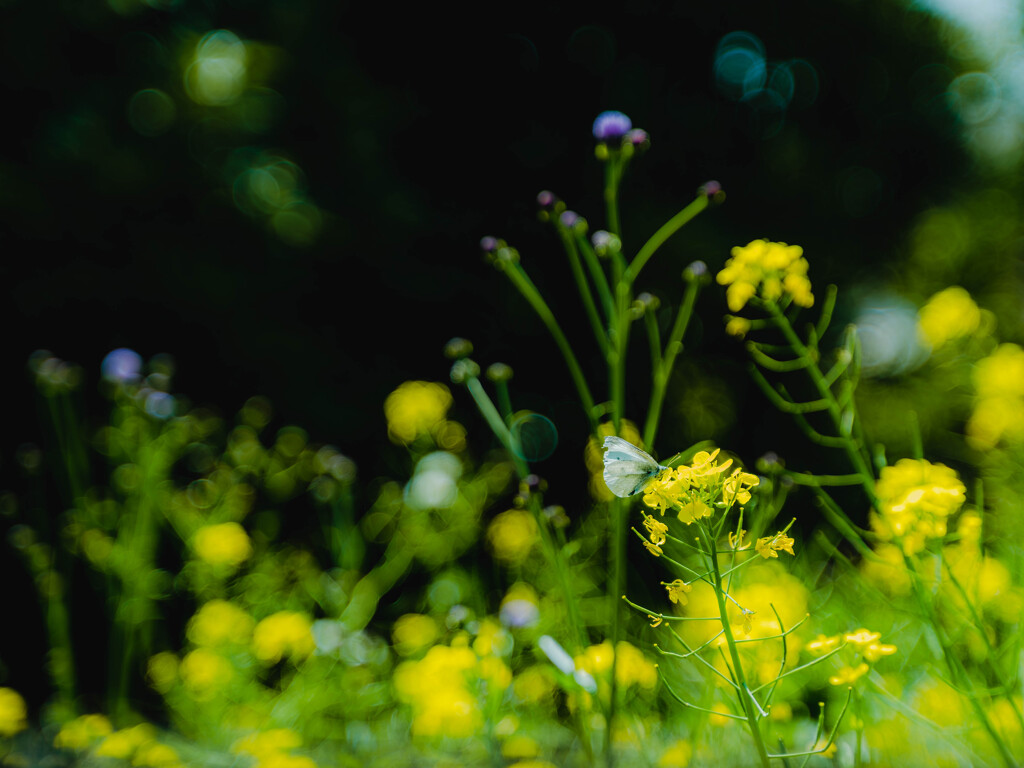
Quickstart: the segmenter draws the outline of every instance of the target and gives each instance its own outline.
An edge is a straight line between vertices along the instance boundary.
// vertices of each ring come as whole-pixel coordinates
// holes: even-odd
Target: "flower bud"
[[[454,360],[459,360],[469,357],[473,351],[473,345],[469,340],[459,337],[454,337],[447,342],[444,348],[444,355],[448,358]]]
[[[707,182],[698,189],[698,195],[702,195],[707,197],[709,202],[719,204],[723,202],[726,196],[721,184],[717,181],[712,180]]]
[[[632,129],[625,134],[624,141],[630,143],[636,150],[646,150],[650,145],[650,139],[648,133],[642,129]]]
[[[692,282],[697,281],[704,284],[710,280],[710,276],[708,268],[705,262],[698,260],[688,265],[683,272],[683,279],[688,282]]]
[[[466,382],[468,379],[478,377],[480,372],[479,365],[467,357],[456,361],[452,366],[450,373],[450,378],[453,383],[461,384]]]
[[[591,242],[597,255],[602,258],[613,256],[621,251],[621,240],[615,235],[604,230],[598,230],[591,236]]]
[[[596,140],[603,143],[617,145],[632,128],[631,119],[620,111],[609,110],[601,113],[595,120],[593,124],[593,135]]]
[[[490,254],[496,251],[500,244],[499,240],[491,236],[485,236],[480,241],[480,246],[484,253]]]
[[[562,225],[568,229],[585,233],[588,226],[586,220],[574,211],[566,210],[559,215],[559,220]]]
[[[511,367],[503,363],[498,362],[489,366],[486,371],[486,375],[489,380],[496,382],[504,382],[510,380],[513,376],[513,371]]]

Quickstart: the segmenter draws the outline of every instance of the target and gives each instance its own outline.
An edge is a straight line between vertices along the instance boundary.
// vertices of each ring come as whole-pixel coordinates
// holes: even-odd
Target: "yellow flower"
[[[862,650],[879,639],[881,635],[879,632],[873,632],[863,628],[861,628],[851,633],[846,633],[844,637],[845,641],[853,646],[858,650]]]
[[[179,659],[173,652],[162,652],[150,657],[147,666],[148,675],[153,687],[162,693],[168,692],[178,679],[179,665]]]
[[[685,740],[678,740],[666,749],[656,763],[656,768],[685,768],[689,765],[693,751],[691,745]]]
[[[54,740],[54,747],[82,751],[89,748],[95,742],[113,732],[113,728],[109,720],[104,715],[96,714],[88,714],[79,717],[63,725]]]
[[[758,539],[755,545],[756,550],[764,559],[774,558],[778,558],[778,551],[783,551],[791,555],[795,554],[793,549],[794,539],[785,535],[785,533],[780,531],[773,536],[764,537]]]
[[[10,737],[23,730],[27,727],[27,709],[25,701],[19,693],[12,688],[0,687],[0,737]]]
[[[853,683],[869,671],[869,667],[867,663],[861,663],[855,668],[847,666],[840,669],[838,673],[829,678],[829,683],[834,686],[849,685]]]
[[[663,516],[668,509],[675,510],[680,520],[688,525],[699,519],[711,516],[716,508],[727,508],[736,503],[743,505],[752,498],[748,489],[759,484],[759,478],[736,468],[730,476],[725,474],[733,463],[732,458],[718,464],[717,459],[720,448],[712,452],[700,451],[694,457],[691,464],[664,471],[650,481],[645,489],[643,500],[648,507],[658,510]]]
[[[396,443],[408,444],[413,442],[417,437],[431,431],[443,422],[453,402],[450,392],[447,387],[439,383],[416,381],[409,381],[403,383],[385,399],[384,410],[388,425],[389,437]]]
[[[751,329],[751,321],[745,318],[736,316],[729,316],[725,329],[727,334],[741,338]]]
[[[201,647],[194,650],[188,654],[182,659],[179,669],[181,678],[185,685],[196,698],[202,700],[210,698],[229,684],[233,676],[233,670],[229,661],[217,653],[209,649]]]
[[[687,593],[692,592],[693,587],[681,579],[677,579],[668,583],[662,582],[662,585],[666,587],[670,601],[675,604],[682,605],[686,605],[688,601]]]
[[[186,635],[191,642],[198,646],[214,647],[230,643],[239,644],[247,644],[251,635],[255,622],[248,613],[234,604],[224,600],[214,599],[204,604],[190,620],[186,630]]]
[[[982,313],[967,291],[959,286],[953,286],[934,294],[920,310],[918,327],[922,337],[933,348],[937,348],[954,339],[968,336],[976,332],[981,325]]]
[[[870,663],[876,663],[881,657],[892,655],[898,650],[895,645],[872,642],[867,645],[863,650],[863,655],[865,660]]]
[[[510,509],[495,516],[487,528],[487,537],[496,558],[510,565],[519,565],[524,562],[540,538],[536,522],[532,514],[524,509]]]
[[[154,741],[150,741],[139,746],[131,763],[138,768],[183,768],[179,755],[171,746]]]
[[[229,750],[235,754],[248,754],[262,761],[273,755],[290,751],[301,746],[302,742],[301,736],[294,731],[284,728],[280,728],[250,734],[235,741]]]
[[[839,646],[841,642],[841,635],[827,636],[820,634],[817,637],[806,645],[806,649],[811,653],[819,656],[827,654]]]
[[[663,623],[663,619],[661,616],[657,616],[649,614],[648,618],[649,618],[651,628],[656,628]]]
[[[737,502],[742,506],[748,503],[752,497],[749,488],[759,485],[759,478],[755,475],[743,472],[738,468],[723,483],[722,499],[728,507]]]
[[[965,488],[954,470],[941,464],[932,464],[926,460],[902,459],[894,465],[882,468],[876,490],[882,515],[871,515],[872,527],[882,540],[892,540],[901,545],[904,552],[909,555],[923,550],[928,539],[943,537],[946,533],[946,519],[961,507],[965,498]]]
[[[192,543],[197,556],[202,560],[213,565],[237,567],[252,555],[252,546],[249,538],[242,526],[234,521],[220,524],[203,526],[196,531]]]
[[[810,282],[807,277],[808,266],[801,247],[763,240],[753,240],[746,246],[732,248],[730,258],[717,276],[717,283],[727,286],[726,297],[730,311],[739,312],[759,290],[763,300],[776,302],[786,293],[798,306],[809,307],[814,305]]]
[[[263,663],[272,664],[277,663],[282,657],[287,656],[294,660],[301,660],[312,654],[316,647],[312,632],[312,623],[305,614],[287,611],[280,611],[260,621],[253,632],[252,645],[254,653]]]
[[[117,758],[124,760],[129,759],[143,745],[153,741],[156,735],[156,731],[151,725],[144,723],[133,727],[116,731],[106,736],[94,751],[97,756]]]
[[[435,641],[438,636],[438,630],[437,623],[429,616],[418,614],[405,614],[397,619],[392,628],[392,638],[396,652],[401,656],[412,656]]]
[[[665,543],[667,539],[666,534],[668,530],[668,526],[649,515],[645,515],[644,522],[644,527],[648,530],[651,543],[659,546]]]
[[[647,540],[643,540],[642,543],[647,549],[650,553],[657,557],[662,555],[663,551],[660,546],[653,544]]]
[[[969,443],[977,449],[991,449],[1001,442],[1018,442],[1024,439],[1024,349],[1015,344],[1001,344],[992,354],[978,362],[973,373],[976,403],[966,428]]]
[[[478,666],[478,659],[472,650],[465,646],[433,646],[420,661],[405,661],[398,665],[392,677],[397,699],[412,706],[413,711],[412,730],[414,735],[465,738],[475,735],[483,725],[483,719],[475,696],[469,689],[471,676],[475,677]],[[501,675],[499,670],[488,670],[494,674]]]

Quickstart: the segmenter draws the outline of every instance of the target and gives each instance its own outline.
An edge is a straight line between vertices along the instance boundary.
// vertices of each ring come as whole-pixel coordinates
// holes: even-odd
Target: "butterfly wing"
[[[606,484],[613,494],[620,497],[626,497],[634,495],[642,490],[649,480],[663,468],[647,453],[619,437],[609,436],[604,439],[605,454],[603,476]]]

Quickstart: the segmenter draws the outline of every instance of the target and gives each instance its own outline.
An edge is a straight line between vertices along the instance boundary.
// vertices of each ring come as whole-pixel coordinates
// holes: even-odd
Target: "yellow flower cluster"
[[[253,630],[252,645],[253,651],[257,658],[268,664],[275,664],[284,657],[288,657],[295,661],[299,661],[311,655],[316,647],[312,631],[312,623],[309,617],[304,614],[290,611],[280,611],[260,621]]]
[[[444,423],[448,411],[453,403],[453,399],[447,387],[440,383],[419,381],[408,381],[403,383],[386,398],[384,408],[390,438],[397,443],[410,444],[419,436],[430,432]]]
[[[641,650],[625,641],[620,641],[615,647],[619,656],[616,662],[616,653],[610,641],[606,640],[599,644],[590,646],[574,659],[576,668],[584,670],[600,682],[608,678],[614,661],[615,664],[615,677],[617,685],[623,688],[634,686],[653,691],[657,684],[658,675],[656,665],[647,659]]]
[[[0,737],[10,737],[23,730],[27,727],[27,710],[25,701],[19,693],[12,688],[0,687]]]
[[[756,551],[765,559],[778,558],[778,552],[783,551],[791,555],[795,554],[793,548],[795,541],[793,538],[786,536],[784,531],[780,531],[776,535],[759,538],[755,545]]]
[[[209,700],[229,685],[234,677],[234,670],[229,660],[217,652],[208,648],[200,647],[186,654],[181,661],[178,672],[188,692],[197,700]]]
[[[716,461],[720,448],[712,452],[700,451],[695,455],[691,464],[663,471],[649,483],[644,492],[643,501],[647,506],[658,510],[663,516],[668,508],[676,511],[679,519],[688,525],[699,519],[711,516],[715,509],[727,509],[735,504],[744,505],[751,499],[750,488],[759,484],[759,478],[738,468],[727,474],[733,462],[730,458],[718,465]],[[659,537],[651,530],[651,543],[657,546]]]
[[[113,732],[113,728],[108,718],[100,714],[87,714],[76,718],[64,724],[59,731],[54,740],[54,747],[76,751],[83,751],[89,748],[98,741]]]
[[[255,622],[248,613],[234,604],[220,599],[213,599],[204,604],[189,621],[186,631],[187,638],[197,646],[215,647],[228,644],[244,645],[248,643],[252,634]]]
[[[392,639],[396,652],[401,656],[405,657],[413,655],[432,644],[438,638],[438,626],[434,619],[429,616],[421,614],[406,614],[399,617],[395,622],[392,628]]]
[[[253,768],[316,768],[315,762],[309,757],[293,754],[292,750],[299,748],[302,744],[301,737],[294,731],[282,728],[253,733],[238,740],[231,746],[231,753],[248,755],[256,759]]]
[[[175,749],[158,741],[156,728],[147,723],[115,731],[106,716],[94,714],[79,717],[64,724],[55,738],[54,747],[76,751],[85,751],[95,745],[94,755],[101,758],[109,758],[129,762],[137,768],[185,768]]]
[[[879,643],[880,633],[861,628],[851,632],[829,636],[820,634],[805,646],[812,654],[820,657],[842,648],[849,648],[857,655],[849,662],[828,679],[832,686],[851,685],[870,670],[870,666],[882,658],[896,653],[897,649],[895,645]],[[853,664],[859,657],[860,661],[854,666]]]
[[[446,736],[466,739],[480,732],[484,724],[477,693],[481,687],[497,695],[502,694],[512,682],[511,672],[501,659],[488,651],[494,650],[492,637],[487,636],[477,652],[469,646],[468,638],[462,636],[453,641],[452,646],[435,645],[418,661],[407,660],[398,665],[392,679],[397,698],[413,708],[412,731],[414,735],[428,737]]]
[[[196,531],[192,544],[197,556],[206,563],[217,566],[237,567],[252,555],[252,546],[249,538],[243,527],[235,521],[218,524],[203,526]]]
[[[972,335],[982,326],[982,312],[966,290],[958,286],[952,286],[932,296],[919,312],[918,329],[923,340],[935,350],[950,341]]]
[[[752,297],[758,294],[766,301],[775,302],[787,294],[798,306],[811,307],[814,300],[809,279],[807,278],[808,266],[801,247],[762,239],[752,241],[748,245],[731,249],[731,257],[717,276],[717,283],[728,286],[726,291],[727,303],[732,312],[739,312]]]
[[[509,565],[519,565],[524,562],[539,539],[538,527],[532,514],[526,510],[513,508],[496,515],[488,527],[487,536],[495,557]]]
[[[1000,344],[992,354],[977,363],[973,375],[975,390],[975,406],[966,428],[969,443],[977,449],[991,449],[1001,442],[1019,442],[1024,439],[1024,349],[1015,344]]]
[[[946,536],[947,518],[959,510],[965,500],[965,487],[954,470],[941,464],[932,464],[925,460],[901,459],[895,465],[883,468],[875,488],[882,514],[871,516],[872,527],[883,542],[891,540],[900,545],[905,554],[910,555],[923,550],[927,540]]]

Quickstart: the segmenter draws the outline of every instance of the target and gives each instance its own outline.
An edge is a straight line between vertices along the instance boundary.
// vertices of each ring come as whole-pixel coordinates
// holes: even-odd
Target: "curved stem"
[[[643,267],[654,254],[670,237],[702,211],[708,207],[708,198],[702,194],[680,211],[654,233],[639,251],[627,269],[624,278],[629,284],[633,283]]]

